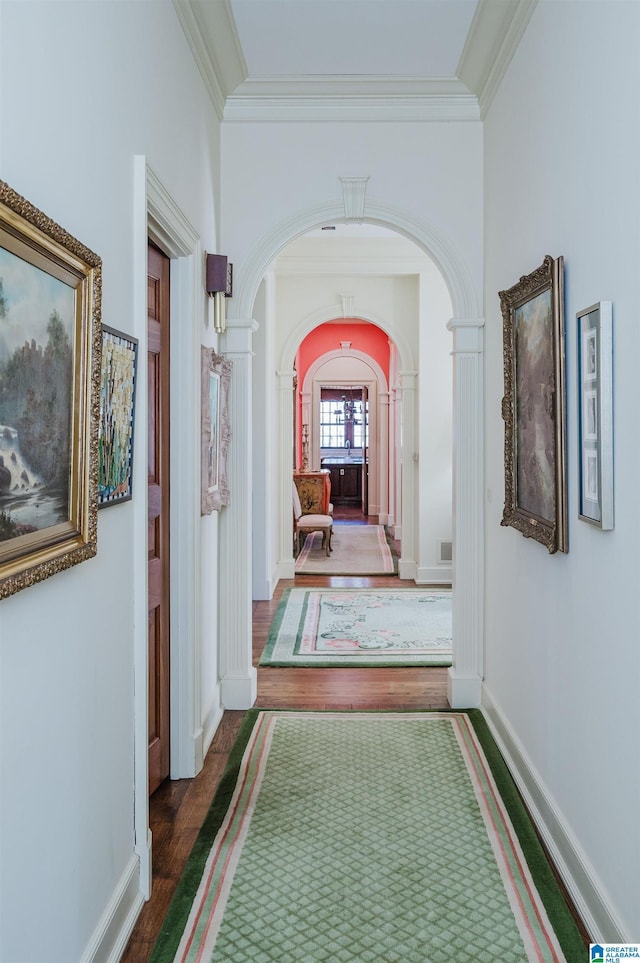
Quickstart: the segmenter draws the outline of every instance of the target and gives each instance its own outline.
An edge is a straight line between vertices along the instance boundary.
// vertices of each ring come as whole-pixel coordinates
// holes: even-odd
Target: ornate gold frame
[[[550,553],[568,551],[567,475],[566,468],[566,415],[563,259],[546,256],[541,266],[509,289],[499,293],[503,319],[504,375],[505,394],[502,403],[502,414],[505,424],[505,502],[502,525],[511,527],[546,546]],[[526,338],[534,326],[537,337]],[[519,479],[526,494],[519,491]],[[535,435],[536,445],[530,444]]]
[[[0,180],[0,247],[27,264],[44,272],[71,288],[74,305],[71,389],[71,428],[69,440],[67,519],[23,534],[7,536],[0,542],[0,598],[4,598],[95,555],[97,550],[97,493],[99,394],[101,344],[101,258]],[[25,326],[23,333],[25,342],[32,338],[32,331]]]
[[[228,504],[230,495],[227,477],[227,457],[231,434],[228,406],[232,365],[232,361],[216,354],[214,349],[201,346],[201,514],[210,514]]]

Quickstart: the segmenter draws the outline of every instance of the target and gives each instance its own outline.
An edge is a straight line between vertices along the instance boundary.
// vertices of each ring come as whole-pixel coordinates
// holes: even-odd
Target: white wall
[[[0,687],[1,775],[0,868],[0,959],[5,963],[68,963],[91,958],[106,910],[116,909],[119,890],[133,872],[133,895],[136,890],[134,847],[134,651],[133,530],[146,530],[144,484],[129,503],[99,512],[97,557],[0,602]],[[170,2],[4,2],[0,4],[1,32],[0,69],[1,177],[103,258],[103,322],[139,337],[144,352],[145,320],[134,315],[133,236],[133,156],[142,153],[199,234],[203,249],[216,250],[214,189],[218,150],[218,126]],[[215,659],[202,658],[209,677],[202,690],[203,713],[210,713],[215,695]],[[136,425],[136,473],[144,478],[146,459],[144,423]],[[203,638],[215,642],[212,604],[199,618]],[[207,537],[215,538],[215,523],[203,527],[204,556],[214,554]],[[209,340],[202,304],[201,337]]]
[[[540,785],[532,791],[545,811],[551,837],[575,874],[596,924],[595,939],[636,938],[640,932],[640,768],[638,756],[640,659],[638,594],[640,517],[637,510],[640,463],[637,428],[639,335],[639,171],[640,4],[620,2],[557,3],[541,0],[485,122],[486,300],[486,638],[485,701],[517,757],[525,779],[537,774]],[[569,554],[549,556],[543,547],[500,525],[503,504],[502,329],[498,293],[538,266],[546,254],[565,256],[568,420]],[[615,531],[606,534],[577,519],[576,312],[602,299],[614,301]]]
[[[283,235],[282,247],[309,228],[325,222],[322,216],[300,229],[299,218],[316,210],[342,206],[341,177],[368,176],[366,204],[381,206],[430,229],[454,255],[472,290],[482,290],[482,130],[480,122],[420,123],[326,123],[224,123],[222,130],[221,242],[234,264],[234,299],[240,297],[243,307],[253,299],[260,277],[244,296],[247,273],[264,252],[267,259],[263,271],[279,250],[272,250],[271,239]]]

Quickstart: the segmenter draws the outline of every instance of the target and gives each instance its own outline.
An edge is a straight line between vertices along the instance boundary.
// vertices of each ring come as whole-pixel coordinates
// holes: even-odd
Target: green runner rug
[[[260,665],[283,666],[343,667],[348,666],[450,666],[452,657],[452,611],[450,590],[408,589],[309,589],[296,588],[285,590],[270,629]]]
[[[222,782],[182,878],[153,953],[151,963],[222,961],[229,963],[352,963],[460,963],[525,961],[583,963],[587,953],[480,712],[360,713],[253,711],[249,713]]]

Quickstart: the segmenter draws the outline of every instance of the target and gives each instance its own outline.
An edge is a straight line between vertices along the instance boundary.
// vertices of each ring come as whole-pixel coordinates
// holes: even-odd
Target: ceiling
[[[219,117],[231,121],[240,120],[479,119],[486,110],[530,18],[536,0],[172,0]]]
[[[477,4],[476,0],[336,0],[231,0],[231,8],[250,78],[271,78],[275,77],[383,75],[391,77],[454,76]]]

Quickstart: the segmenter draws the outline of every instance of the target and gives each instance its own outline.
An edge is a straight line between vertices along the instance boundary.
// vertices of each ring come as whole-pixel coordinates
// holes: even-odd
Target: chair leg
[[[325,549],[327,558],[332,550],[331,547],[332,527],[331,527],[323,532],[323,545],[326,541],[326,545]]]

